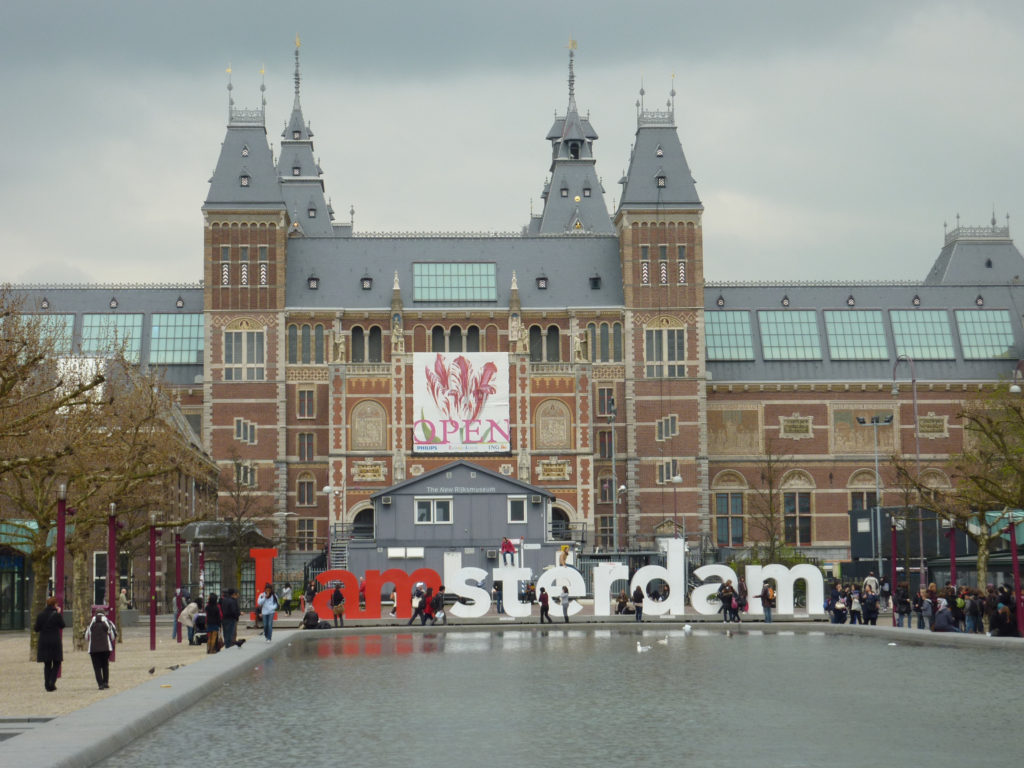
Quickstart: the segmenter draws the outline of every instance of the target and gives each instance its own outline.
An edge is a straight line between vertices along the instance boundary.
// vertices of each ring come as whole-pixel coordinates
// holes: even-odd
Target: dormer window
[[[656,177],[656,183],[658,188],[666,188],[666,178],[663,174]]]
[[[318,290],[320,281],[318,277],[314,274],[310,275],[307,279],[307,285],[309,290]]]
[[[543,275],[536,278],[536,285],[539,290],[546,290],[548,287],[548,276]]]
[[[248,157],[249,155],[249,149],[247,145],[241,149],[241,156],[244,157]]]
[[[315,218],[316,216],[316,208],[311,206],[308,210],[308,217],[311,218]]]
[[[250,184],[250,176],[246,174],[242,174],[240,177],[240,187],[248,187]]]
[[[579,159],[580,155],[580,145],[576,142],[572,142],[569,146],[569,151],[571,159]]]
[[[297,140],[301,138],[301,132],[298,130],[293,130],[292,135],[294,140]]]
[[[591,190],[588,186],[583,189],[583,197],[587,198],[591,197]]]
[[[602,281],[600,275],[595,274],[589,278],[590,288],[593,290],[600,290]]]
[[[361,279],[360,284],[362,290],[367,291],[372,289],[373,280],[371,276],[365,274]]]
[[[567,198],[570,191],[566,188],[564,187],[560,189],[560,194],[562,198]]]
[[[301,170],[300,166],[293,166],[292,169],[292,175],[295,176],[300,176],[301,174]]]
[[[659,145],[656,149],[656,156],[659,157],[663,157],[664,153],[663,148]]]

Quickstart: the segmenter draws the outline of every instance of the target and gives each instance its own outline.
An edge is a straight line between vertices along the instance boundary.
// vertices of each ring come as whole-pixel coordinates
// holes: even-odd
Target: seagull
[[[890,642],[889,641],[888,646],[897,646],[897,643],[895,642]]]
[[[176,664],[168,667],[166,668],[172,671],[175,671],[182,665]]]
[[[658,644],[663,645],[668,645],[669,641],[669,638],[667,634],[663,639],[660,639],[656,641]]]
[[[641,645],[640,641],[637,641],[637,652],[639,653],[646,652],[651,650],[651,645]]]
[[[691,624],[684,624],[683,629],[684,635],[688,637],[692,635],[693,630]]]
[[[727,637],[732,637],[733,635],[733,633],[731,629],[727,629],[725,634],[726,634]]]

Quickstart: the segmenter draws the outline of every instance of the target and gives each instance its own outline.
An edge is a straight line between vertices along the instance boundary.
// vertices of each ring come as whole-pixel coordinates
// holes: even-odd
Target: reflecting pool
[[[822,633],[698,630],[604,629],[577,630],[555,626],[548,630],[353,635],[292,644],[248,674],[212,691],[206,699],[101,765],[159,766],[184,764],[191,745],[193,765],[250,759],[262,766],[478,766],[496,761],[522,766],[698,765],[703,766],[861,766],[886,763],[960,767],[971,753],[996,764],[1019,757],[1017,697],[1024,684],[1024,666],[1013,651],[933,647]]]

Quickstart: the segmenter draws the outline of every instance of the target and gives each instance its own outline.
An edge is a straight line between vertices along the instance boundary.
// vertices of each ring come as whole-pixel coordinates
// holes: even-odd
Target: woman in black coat
[[[56,691],[56,681],[63,658],[62,641],[61,631],[65,625],[56,597],[48,597],[44,610],[37,616],[33,630],[39,633],[37,652],[37,662],[44,663],[44,683],[46,691]]]

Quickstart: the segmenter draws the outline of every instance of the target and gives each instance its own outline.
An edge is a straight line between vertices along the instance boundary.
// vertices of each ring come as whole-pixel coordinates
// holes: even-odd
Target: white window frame
[[[453,498],[449,496],[439,497],[427,496],[427,497],[414,497],[414,523],[417,525],[453,525]],[[448,513],[447,520],[438,519],[438,503],[443,503],[447,504]],[[420,514],[420,503],[425,503],[429,504],[429,519],[421,519]]]
[[[509,496],[507,499],[507,523],[511,525],[523,525],[527,524],[528,512],[528,500],[526,496]],[[522,504],[522,519],[515,519],[513,513],[513,502],[517,502]]]
[[[266,333],[262,330],[224,330],[222,355],[224,363],[224,380],[237,382],[244,381],[264,381],[266,360]],[[230,355],[227,347],[231,346]]]

